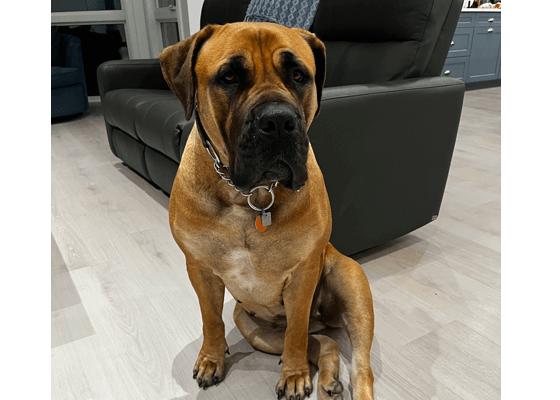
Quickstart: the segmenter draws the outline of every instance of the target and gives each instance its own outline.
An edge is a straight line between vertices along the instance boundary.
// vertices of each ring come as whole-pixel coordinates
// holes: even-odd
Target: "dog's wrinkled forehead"
[[[276,24],[262,23],[245,23],[241,24],[229,24],[223,26],[209,38],[200,51],[195,68],[196,75],[199,81],[211,79],[223,69],[233,65],[255,73],[268,74],[275,74],[288,57],[306,67],[311,74],[315,74],[315,62],[313,54],[308,44],[296,31]],[[258,71],[263,68],[268,70]]]
[[[213,91],[212,79],[217,77],[218,72],[226,63],[239,62],[249,78],[255,77],[260,81],[256,82],[248,80],[242,91],[247,93],[251,87],[263,87],[269,78],[277,85],[280,81],[276,78],[282,76],[282,61],[285,67],[289,60],[285,57],[291,57],[303,73],[307,72],[315,85],[317,105],[315,116],[319,114],[321,96],[325,78],[326,64],[325,46],[313,33],[297,28],[290,28],[270,23],[249,23],[241,22],[224,25],[208,25],[190,37],[174,45],[168,47],[157,57],[160,61],[163,75],[169,87],[182,103],[187,120],[191,118],[195,104],[195,93],[209,93]],[[198,101],[214,101],[208,97],[202,100],[199,95]]]

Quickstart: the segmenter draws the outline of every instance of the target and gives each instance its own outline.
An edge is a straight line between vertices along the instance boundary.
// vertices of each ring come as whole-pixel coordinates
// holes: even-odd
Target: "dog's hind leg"
[[[284,346],[284,337],[286,326],[277,326],[269,322],[256,317],[251,316],[236,302],[233,314],[235,324],[249,344],[258,350],[268,353],[282,355]]]
[[[310,334],[308,340],[308,358],[310,362],[317,366],[319,370],[318,384],[320,400],[342,400],[343,385],[338,381],[339,371],[339,350],[338,345],[334,339],[320,334]],[[234,312],[234,320],[241,333],[249,343],[258,350],[273,354],[282,354],[284,349],[285,326],[276,326],[271,323],[250,315],[237,303]],[[286,384],[282,391],[286,399],[295,398],[295,392],[304,392],[309,396],[313,389],[311,382],[306,382],[302,388],[296,388],[294,383]]]
[[[349,337],[352,348],[352,362],[351,379],[353,398],[357,400],[373,400],[373,375],[370,364],[370,353],[374,332],[374,323],[373,302],[368,280],[361,266],[355,261],[341,254],[329,243],[326,250],[325,265],[323,272],[323,288],[325,295],[320,310],[325,322],[330,326],[340,326],[344,327]]]
[[[318,391],[321,400],[329,400],[334,399],[339,400],[343,400],[343,386],[339,380],[339,347],[337,342],[333,339],[327,336],[319,334],[310,334],[308,341],[308,357],[310,362],[317,366],[319,370],[318,385]]]

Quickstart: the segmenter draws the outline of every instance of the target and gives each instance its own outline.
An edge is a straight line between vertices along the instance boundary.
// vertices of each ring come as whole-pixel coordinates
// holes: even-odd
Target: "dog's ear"
[[[323,42],[317,38],[315,34],[305,30],[297,28],[292,29],[296,29],[303,39],[307,42],[311,49],[314,57],[316,69],[315,78],[315,82],[317,93],[317,97],[318,107],[315,115],[315,119],[319,115],[321,104],[322,93],[326,76],[326,51]]]
[[[198,54],[205,41],[209,39],[212,34],[216,29],[216,25],[208,25],[203,29],[186,39],[174,45],[167,47],[163,51],[158,57],[164,77],[171,90],[181,102],[185,111],[186,119],[190,121],[194,108],[195,102],[196,82],[195,67]]]

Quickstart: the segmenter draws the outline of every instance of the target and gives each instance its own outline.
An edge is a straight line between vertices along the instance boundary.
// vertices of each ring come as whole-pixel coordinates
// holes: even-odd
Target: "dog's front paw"
[[[313,390],[312,382],[309,373],[309,367],[307,364],[307,368],[292,369],[284,365],[281,376],[276,387],[277,398],[281,399],[284,395],[287,400],[303,400],[305,396],[309,397]]]
[[[199,387],[205,389],[210,386],[217,385],[225,378],[224,368],[225,354],[227,350],[223,351],[220,347],[216,348],[206,349],[203,345],[193,369],[193,377],[197,382]]]

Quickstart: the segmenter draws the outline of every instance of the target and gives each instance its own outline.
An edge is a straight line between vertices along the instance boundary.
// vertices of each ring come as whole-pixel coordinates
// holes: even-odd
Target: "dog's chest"
[[[246,249],[239,248],[232,250],[225,255],[222,267],[218,269],[217,273],[223,280],[225,285],[236,300],[243,301],[265,305],[278,302],[282,287],[278,279],[282,279],[279,265],[276,269],[271,265],[267,265]]]
[[[235,286],[244,291],[255,291],[260,285],[260,280],[256,275],[256,269],[251,256],[250,252],[245,249],[235,249],[226,254],[224,262],[224,268],[220,268],[220,273],[223,280],[231,286]]]
[[[199,260],[216,275],[220,277],[229,291],[236,300],[247,303],[264,306],[281,306],[282,290],[286,282],[291,276],[297,261],[290,255],[286,253],[286,249],[292,247],[291,239],[284,239],[279,227],[273,227],[265,232],[258,232],[255,226],[256,213],[243,207],[234,205],[221,211],[220,216],[215,218],[220,227],[210,231],[203,227],[195,228],[193,224],[186,224],[189,228],[182,232],[181,236],[186,248],[195,259]],[[273,228],[278,229],[272,233]]]

